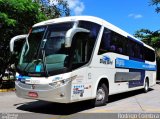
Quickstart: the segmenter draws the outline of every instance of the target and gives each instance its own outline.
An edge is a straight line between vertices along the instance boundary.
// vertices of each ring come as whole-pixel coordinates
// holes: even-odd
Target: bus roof
[[[144,46],[149,48],[153,50],[154,50],[154,49],[140,40],[138,39],[126,32],[112,24],[100,18],[92,16],[71,16],[67,17],[64,17],[52,19],[41,22],[34,25],[33,27],[41,26],[45,25],[49,25],[55,23],[67,22],[72,21],[78,21],[80,20],[89,21],[102,25],[107,28],[114,31],[115,32],[116,32],[126,37],[128,37],[128,38],[137,42],[144,45]]]

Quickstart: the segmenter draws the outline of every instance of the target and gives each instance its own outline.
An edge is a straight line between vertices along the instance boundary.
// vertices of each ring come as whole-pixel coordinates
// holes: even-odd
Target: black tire
[[[144,86],[144,89],[143,89],[146,94],[149,90],[149,82],[146,78]]]
[[[2,84],[0,81],[0,89],[1,89],[3,85]]]
[[[2,74],[0,72],[0,90],[2,87]]]
[[[108,100],[108,87],[103,83],[101,84],[99,84],[97,90],[96,95],[96,99],[94,101],[94,106],[102,106],[106,105],[106,104]]]

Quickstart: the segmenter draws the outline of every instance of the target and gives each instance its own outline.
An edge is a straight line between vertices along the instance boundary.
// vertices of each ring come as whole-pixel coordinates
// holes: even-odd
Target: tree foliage
[[[40,7],[42,12],[50,19],[57,18],[61,16],[68,16],[70,15],[70,11],[69,6],[66,0],[32,0],[35,2],[41,5],[41,7]]]
[[[144,42],[149,45],[155,48],[155,49],[159,49],[160,47],[160,30],[155,31],[151,31],[147,29],[143,29],[136,31],[135,36],[135,37],[139,38]]]
[[[37,22],[47,19],[47,18],[44,14],[40,12],[39,7],[40,6],[36,3],[33,3],[32,0],[0,0],[0,36],[0,51],[1,49],[0,58],[3,59],[9,59],[9,42],[12,37],[16,35],[27,33],[30,27]],[[8,61],[6,60],[2,60],[6,62]]]
[[[151,5],[155,5],[156,7],[156,12],[159,13],[160,11],[160,0],[151,0]]]

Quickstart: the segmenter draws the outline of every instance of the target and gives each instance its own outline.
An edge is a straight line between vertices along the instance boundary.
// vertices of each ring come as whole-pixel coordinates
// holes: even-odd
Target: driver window
[[[85,56],[87,55],[86,51],[87,49],[87,45],[86,47],[87,43],[87,38],[88,40],[87,35],[84,34],[86,33],[77,33],[75,37],[76,42],[75,43],[75,48],[73,58],[73,62],[74,64],[85,63],[86,61]]]
[[[94,45],[95,41],[94,39],[90,38],[89,39],[89,34],[87,33],[77,33],[74,37],[73,41],[74,43],[73,58],[72,63],[73,61],[73,67],[77,68],[78,67],[83,65],[89,62],[89,60],[90,60]]]

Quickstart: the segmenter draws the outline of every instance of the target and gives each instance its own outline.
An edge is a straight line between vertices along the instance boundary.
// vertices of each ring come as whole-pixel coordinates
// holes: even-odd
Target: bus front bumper
[[[68,84],[61,87],[55,88],[51,86],[48,84],[33,84],[35,85],[27,84],[23,83],[19,81],[17,81],[15,82],[16,94],[18,97],[32,99],[41,100],[53,102],[64,103],[69,103],[71,102],[70,98],[71,92],[71,83],[68,83]]]

